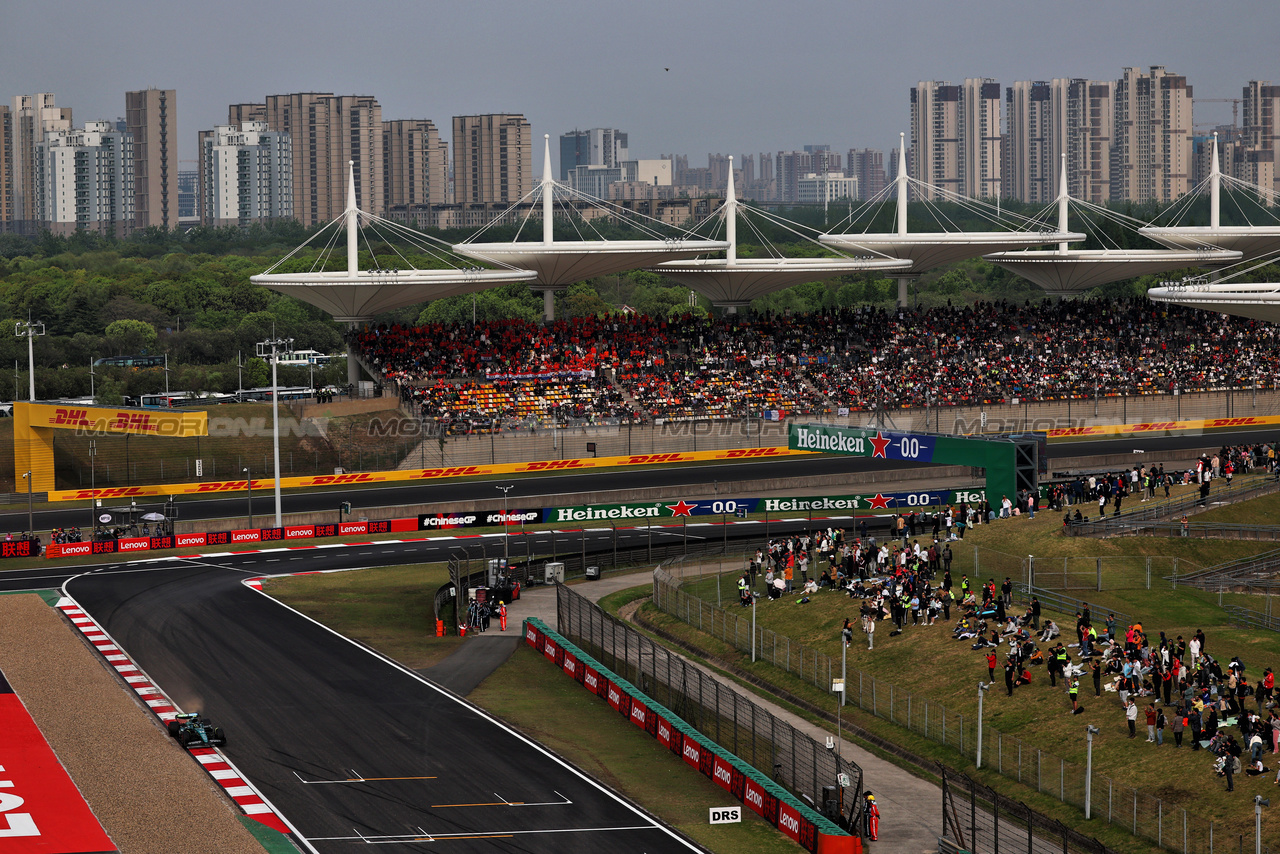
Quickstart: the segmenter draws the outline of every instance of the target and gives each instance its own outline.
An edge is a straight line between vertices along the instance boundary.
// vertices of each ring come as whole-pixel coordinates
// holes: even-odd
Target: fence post
[[[1146,588],[1149,590],[1151,586],[1151,559],[1149,555],[1145,560],[1146,568]]]
[[[1100,593],[1102,590],[1101,567],[1102,560],[1100,556],[1096,560],[1096,590]]]

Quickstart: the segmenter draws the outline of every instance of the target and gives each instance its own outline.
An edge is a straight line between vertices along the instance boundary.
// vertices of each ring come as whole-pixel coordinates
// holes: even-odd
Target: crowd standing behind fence
[[[752,650],[767,662],[827,691],[833,674],[840,675],[840,662],[761,626],[752,630],[750,619],[712,605],[681,590],[682,581],[661,570],[655,572],[654,602],[660,609],[744,651]],[[1093,773],[1094,815],[1163,846],[1187,854],[1214,851],[1215,821],[1196,816],[1159,798]],[[955,748],[963,755],[977,757],[977,722],[944,706],[853,668],[847,675],[846,698],[866,711],[900,725],[932,741]],[[1084,808],[1085,769],[988,726],[984,726],[983,766],[1067,803]],[[1118,690],[1125,660],[1130,661],[1129,688],[1133,688],[1134,663],[1161,664],[1159,645],[1143,644],[1135,637],[1132,653],[1125,652],[1124,639],[1113,647],[1120,672],[1108,677]],[[1226,670],[1221,681],[1214,676],[1216,660],[1204,653],[1201,645],[1198,669],[1188,672],[1187,685],[1199,695],[1231,680]],[[1151,674],[1138,671],[1138,692],[1146,682],[1155,695]],[[1071,707],[1065,693],[1070,682],[1063,680],[1064,712]],[[996,644],[1009,642],[996,628]],[[1078,667],[1069,657],[1062,669]],[[1227,702],[1225,689],[1219,696],[1219,702]],[[1171,655],[1177,646],[1165,641]],[[1206,760],[1205,774],[1214,774]],[[1114,666],[1108,652],[1107,667]],[[1124,714],[1118,711],[1121,728]]]

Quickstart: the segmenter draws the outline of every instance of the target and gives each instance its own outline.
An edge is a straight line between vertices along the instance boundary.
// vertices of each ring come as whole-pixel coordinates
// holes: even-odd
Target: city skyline
[[[179,158],[196,159],[198,131],[225,123],[227,104],[257,101],[269,92],[318,91],[375,96],[387,119],[432,119],[440,128],[454,115],[511,112],[527,116],[536,146],[550,133],[556,161],[558,136],[576,128],[615,127],[630,132],[632,157],[653,158],[664,152],[791,151],[810,144],[889,150],[911,123],[905,95],[920,81],[985,77],[1001,83],[1069,77],[1114,80],[1125,66],[1167,65],[1194,82],[1198,98],[1237,98],[1247,80],[1280,78],[1268,48],[1280,33],[1271,5],[1244,0],[1210,26],[1203,6],[1181,1],[1163,4],[1158,18],[1147,5],[1123,4],[1104,10],[1083,2],[1044,7],[993,1],[968,23],[933,0],[889,4],[878,0],[855,7],[823,0],[800,9],[793,28],[778,27],[771,6],[653,3],[618,18],[614,4],[564,2],[552,9],[497,0],[480,7],[376,1],[356,15],[336,3],[254,5],[232,0],[210,16],[208,8],[143,0],[109,8],[56,0],[6,11],[9,44],[0,56],[0,76],[12,93],[53,92],[76,113],[76,123],[121,118],[120,92],[154,87],[177,90],[181,102]],[[1230,122],[1231,104],[1209,103],[1197,107],[1198,126]],[[475,51],[488,47],[492,62],[475,63]]]

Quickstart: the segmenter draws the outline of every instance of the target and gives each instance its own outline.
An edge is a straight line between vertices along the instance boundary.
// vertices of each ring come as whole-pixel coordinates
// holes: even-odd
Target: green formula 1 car
[[[185,748],[208,747],[222,747],[227,743],[226,737],[221,727],[215,727],[197,712],[178,714],[175,719],[168,722],[168,733]]]

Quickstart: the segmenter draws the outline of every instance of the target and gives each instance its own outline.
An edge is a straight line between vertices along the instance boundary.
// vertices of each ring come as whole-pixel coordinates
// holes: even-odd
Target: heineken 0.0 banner
[[[908,511],[934,506],[981,502],[986,494],[982,489],[876,493],[832,496],[811,496],[685,500],[622,504],[586,505],[544,509],[542,522],[549,523],[623,522],[640,520],[678,517],[806,513],[844,514],[856,511]]]

